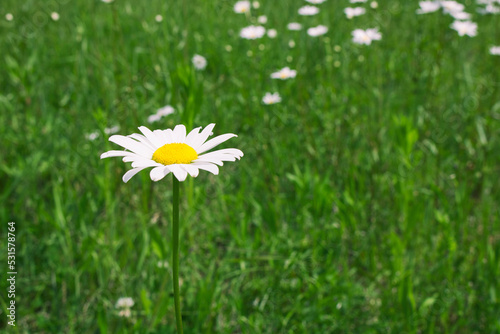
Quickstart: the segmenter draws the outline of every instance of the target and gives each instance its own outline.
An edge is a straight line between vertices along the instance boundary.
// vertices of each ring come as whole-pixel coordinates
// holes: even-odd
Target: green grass
[[[100,153],[118,147],[108,142],[104,127],[120,124],[120,134],[132,134],[158,108],[170,103],[177,111],[154,125],[163,129],[182,122],[201,127],[215,121],[214,135],[231,132],[239,135],[222,146],[239,148],[246,154],[240,162],[224,164],[218,177],[205,173],[181,185],[181,295],[185,333],[500,333],[500,88],[500,57],[489,55],[488,47],[500,44],[497,16],[478,16],[474,1],[464,3],[478,26],[478,37],[461,37],[449,27],[453,19],[440,13],[415,15],[416,3],[380,0],[378,10],[367,7],[367,14],[348,21],[342,11],[349,3],[327,0],[316,17],[299,17],[297,10],[304,1],[263,1],[249,18],[232,12],[233,1],[152,1],[142,4],[129,0],[113,2],[55,0],[51,2],[2,0],[0,7],[0,121],[2,125],[0,171],[1,269],[6,272],[7,221],[16,221],[17,280],[16,285],[17,327],[6,326],[6,281],[2,279],[0,327],[14,333],[176,333],[170,266],[158,268],[158,261],[171,262],[172,179],[154,183],[144,171],[125,184],[120,179],[129,167],[118,159],[99,160]],[[257,15],[268,15],[266,27],[278,29],[278,38],[249,41],[238,38],[239,29],[255,22]],[[351,43],[351,30],[379,27],[383,39],[365,47]],[[306,28],[324,23],[330,30],[325,37],[311,38],[303,31],[286,31],[286,23],[300,21]],[[133,297],[132,318],[120,318],[114,306],[119,297]],[[287,65],[299,72],[295,80],[271,81],[269,74]],[[194,73],[190,58],[197,53],[208,58],[207,70]],[[280,93],[284,102],[267,107],[260,102],[267,91]],[[85,134],[98,130],[102,134],[96,141],[85,140]],[[50,20],[52,10],[61,14],[58,23]],[[11,23],[4,19],[6,12],[15,15]],[[157,14],[164,15],[161,24],[154,21]]]

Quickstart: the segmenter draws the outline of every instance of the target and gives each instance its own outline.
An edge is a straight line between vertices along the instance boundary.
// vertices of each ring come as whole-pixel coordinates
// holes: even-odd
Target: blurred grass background
[[[187,333],[500,333],[499,293],[500,253],[500,98],[499,81],[500,57],[488,54],[489,46],[500,45],[498,16],[478,16],[474,1],[463,2],[479,26],[477,38],[461,37],[449,27],[453,19],[440,13],[416,15],[417,2],[379,0],[376,10],[364,3],[367,14],[348,21],[342,11],[349,2],[326,1],[316,17],[299,17],[297,10],[304,1],[264,1],[247,16],[233,13],[234,1],[151,1],[144,3],[122,0],[107,4],[100,1],[3,1],[0,5],[0,121],[2,125],[0,168],[1,267],[6,268],[7,221],[16,221],[17,283],[17,327],[6,326],[6,293],[1,293],[0,327],[16,333],[175,333],[170,261],[171,179],[154,184],[144,171],[125,185],[120,178],[129,167],[117,159],[99,160],[100,153],[118,147],[108,142],[104,128],[119,124],[121,134],[134,133],[159,108],[170,103],[177,111],[154,125],[155,129],[172,127],[194,112],[195,127],[215,122],[214,135],[230,132],[240,135],[223,146],[239,148],[246,154],[240,162],[224,164],[218,177],[207,173],[183,184],[184,199],[181,209],[181,288],[184,325]],[[266,27],[278,29],[277,39],[243,40],[238,36],[240,29],[256,22],[257,15],[267,15]],[[352,29],[379,27],[383,39],[365,47],[351,43]],[[133,297],[132,317],[120,318],[114,306],[118,297]],[[269,74],[287,65],[299,72],[295,80],[271,81]],[[195,73],[190,60],[195,53],[208,58],[208,68]],[[260,102],[266,91],[281,93],[283,103],[267,106]],[[308,37],[306,28],[326,24],[330,32],[319,38]],[[287,31],[286,24],[295,21],[303,23],[303,31]],[[102,135],[95,141],[86,140],[85,135],[96,130]],[[50,19],[51,11],[61,14],[57,23]],[[13,13],[14,21],[5,21],[5,13]],[[155,22],[155,15],[163,15],[163,22]]]

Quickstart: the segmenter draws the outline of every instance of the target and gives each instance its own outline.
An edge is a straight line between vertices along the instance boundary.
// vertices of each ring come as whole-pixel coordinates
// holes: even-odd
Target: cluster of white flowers
[[[281,98],[279,94],[280,93],[271,93],[267,92],[264,97],[263,96],[262,102],[267,105],[275,104],[281,102]]]
[[[457,31],[460,36],[469,35],[467,36],[473,37],[477,35],[477,24],[471,21],[471,14],[464,11],[465,7],[464,5],[455,1],[419,1],[419,7],[416,11],[417,14],[423,14],[435,12],[442,8],[443,13],[451,16],[456,20],[451,24],[451,28]]]
[[[118,315],[122,317],[127,317],[127,318],[131,316],[131,312],[130,308],[134,305],[134,300],[130,297],[122,297],[117,300],[115,307],[119,310],[119,311]]]
[[[240,37],[247,39],[255,39],[262,38],[267,30],[262,26],[256,26],[252,25],[242,29],[240,32]]]
[[[483,14],[496,14],[500,13],[500,0],[477,0],[478,5],[482,5],[486,6],[483,8],[479,8],[477,9],[478,13]]]
[[[378,28],[371,28],[373,29],[367,29],[365,30],[361,29],[357,29],[352,32],[353,40],[354,43],[361,44],[369,45],[371,44],[373,40],[381,40],[382,35],[381,34],[378,30]]]
[[[147,120],[149,124],[150,123],[153,123],[158,121],[162,118],[175,112],[174,108],[169,105],[166,106],[159,109],[158,109],[156,113],[149,116]]]
[[[361,7],[357,7],[351,8],[352,7],[348,7],[344,9],[344,12],[346,16],[348,19],[352,19],[353,17],[362,15],[366,13],[366,12],[365,8]]]

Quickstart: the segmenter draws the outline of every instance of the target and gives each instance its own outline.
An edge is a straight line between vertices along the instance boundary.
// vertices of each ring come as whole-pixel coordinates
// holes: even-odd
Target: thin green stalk
[[[179,273],[179,182],[176,177],[172,173],[173,179],[173,237],[173,280],[174,300],[175,308],[175,312],[177,328],[177,332],[181,334],[183,333],[181,312],[180,305]]]

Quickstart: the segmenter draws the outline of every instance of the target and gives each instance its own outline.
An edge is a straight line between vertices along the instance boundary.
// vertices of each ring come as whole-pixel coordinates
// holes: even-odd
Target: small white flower
[[[104,131],[106,135],[107,133],[107,135],[116,133],[120,130],[120,126],[118,125],[114,125],[116,126],[113,126],[109,128],[105,128]]]
[[[14,18],[12,14],[11,13],[7,13],[5,16],[5,19],[8,21],[12,21]]]
[[[308,2],[312,4],[320,4],[326,1],[327,0],[305,0]]]
[[[378,2],[374,1],[373,0],[370,4],[370,6],[373,10],[374,9],[378,8]]]
[[[52,12],[50,15],[52,20],[54,21],[58,21],[60,17],[58,13],[56,12]]]
[[[199,70],[203,70],[205,69],[207,65],[207,61],[203,56],[196,54],[195,54],[192,59],[192,62],[196,69]]]
[[[271,74],[271,78],[275,79],[279,79],[283,80],[296,77],[296,70],[292,70],[288,67],[286,67],[276,72],[275,72]]]
[[[500,46],[492,46],[489,51],[490,51],[491,56],[492,55],[500,55]]]
[[[147,120],[149,124],[159,121],[162,117],[162,116],[157,114],[153,114],[149,116],[148,116]]]
[[[163,19],[162,15],[159,14],[155,16],[155,21],[158,22],[162,22],[163,20]]]
[[[319,8],[314,6],[304,6],[300,8],[299,9],[298,11],[299,15],[308,16],[315,15],[319,13]]]
[[[267,17],[268,16],[262,15],[257,17],[259,18],[257,19],[258,23],[263,24],[267,23],[268,20]]]
[[[292,22],[287,25],[288,30],[297,31],[302,29],[302,25],[300,23],[294,22]]]
[[[363,3],[367,2],[367,0],[350,0],[350,3]]]
[[[91,132],[93,133],[89,133],[85,135],[85,138],[90,141],[94,141],[95,140],[100,136],[99,132]]]
[[[264,104],[268,105],[273,104],[275,104],[281,102],[281,98],[278,92],[272,94],[268,92],[267,92],[263,98],[262,100]]]
[[[124,308],[126,309],[121,309],[118,314],[120,317],[124,317],[129,318],[131,315],[131,310],[128,308]]]
[[[290,40],[288,44],[290,48],[294,48],[295,47],[295,43],[294,40]]]
[[[372,29],[363,30],[361,29],[357,29],[352,32],[353,40],[354,43],[361,44],[370,45],[373,40],[380,40],[381,38],[381,34],[378,30],[378,28],[374,28]]]
[[[309,28],[307,31],[308,35],[314,37],[318,36],[323,35],[326,33],[327,33],[328,29],[327,27],[323,25],[318,25],[320,26]]]
[[[111,3],[115,0],[101,0],[102,2],[107,3]]]
[[[473,22],[469,21],[454,21],[451,26],[451,28],[457,31],[460,37],[461,36],[468,35],[468,36],[473,37],[477,35],[477,24]]]
[[[418,14],[422,14],[429,13],[437,11],[440,7],[441,6],[439,2],[437,1],[420,1],[419,4],[420,8],[415,12]]]
[[[226,44],[225,49],[227,52],[231,52],[232,50],[232,46],[231,45],[227,45]]]
[[[157,110],[157,114],[161,116],[166,116],[171,114],[175,112],[174,108],[169,105],[167,105]]]
[[[464,12],[450,12],[449,14],[456,20],[469,20],[471,18],[471,14]]]
[[[460,12],[464,10],[464,5],[456,2],[457,1],[441,1],[440,4],[443,9],[443,12],[448,14],[454,12]]]
[[[250,1],[238,1],[234,6],[234,12],[237,13],[246,13],[250,11]]]
[[[360,7],[350,8],[352,7],[348,7],[344,9],[344,12],[347,18],[350,19],[356,16],[359,16],[365,14],[366,11],[365,8]]]
[[[122,297],[118,299],[116,303],[115,308],[131,308],[134,304],[134,302],[132,298],[130,297]]]
[[[276,29],[269,29],[267,32],[268,37],[271,38],[275,38],[277,36],[277,32]]]
[[[260,7],[260,3],[258,1],[254,1],[252,4],[252,5],[254,9],[258,9]]]
[[[261,38],[264,36],[265,32],[265,28],[261,26],[252,26],[254,25],[243,28],[240,33],[240,37],[247,39],[256,39]]]

